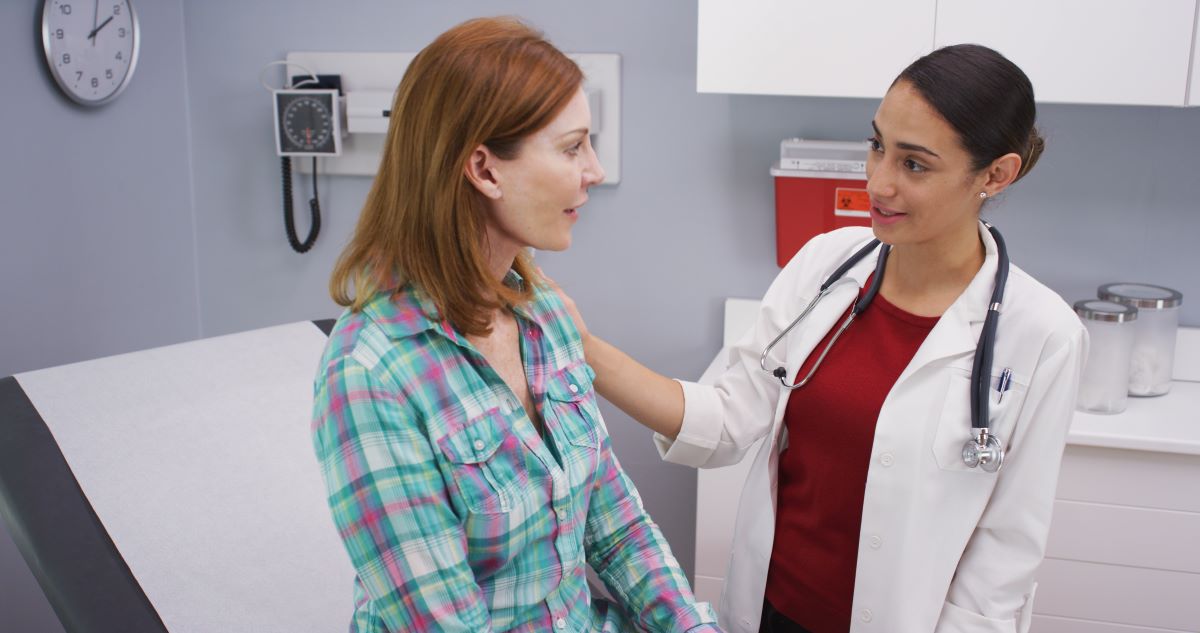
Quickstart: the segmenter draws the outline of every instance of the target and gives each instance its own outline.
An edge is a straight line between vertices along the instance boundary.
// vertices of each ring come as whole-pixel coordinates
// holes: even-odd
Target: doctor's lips
[[[872,219],[883,222],[896,221],[906,216],[907,214],[896,209],[877,204],[872,199],[871,210]]]

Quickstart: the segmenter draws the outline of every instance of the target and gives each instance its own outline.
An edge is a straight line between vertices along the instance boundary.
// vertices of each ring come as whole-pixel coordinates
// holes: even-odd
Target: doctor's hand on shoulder
[[[549,287],[556,292],[580,333],[586,360],[596,373],[594,385],[599,394],[635,420],[672,441],[679,433],[683,421],[684,399],[682,387],[678,382],[651,370],[617,348],[590,332],[575,301],[552,279],[539,270],[539,274]]]
[[[575,301],[568,295],[554,279],[550,277],[539,267],[537,270],[540,277],[544,280],[548,287],[554,291],[563,303],[565,308],[579,333],[586,350],[591,335]]]

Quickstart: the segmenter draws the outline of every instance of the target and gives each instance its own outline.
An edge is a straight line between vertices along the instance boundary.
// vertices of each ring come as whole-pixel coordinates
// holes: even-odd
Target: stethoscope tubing
[[[996,472],[1003,460],[1003,448],[990,431],[989,393],[997,328],[1010,267],[1010,262],[1005,241],[997,229],[985,221],[984,225],[996,242],[998,261],[991,298],[973,360],[970,393],[970,410],[973,441],[980,451],[975,453],[975,463],[971,464],[967,457],[969,445],[964,447],[964,459],[972,466],[982,464],[985,470]],[[882,243],[874,238],[857,251],[830,274],[820,288],[818,293],[803,310],[763,351],[760,357],[760,367],[774,376],[789,391],[801,388],[808,384],[840,336],[871,303],[879,291],[891,246],[883,243],[878,257],[872,284],[858,300],[819,355],[813,366],[803,378],[793,383],[787,382],[787,370],[781,366],[771,370],[767,370],[766,361],[770,351],[793,330],[840,281],[851,281],[843,278],[846,272]],[[980,452],[987,453],[983,462],[978,459]]]

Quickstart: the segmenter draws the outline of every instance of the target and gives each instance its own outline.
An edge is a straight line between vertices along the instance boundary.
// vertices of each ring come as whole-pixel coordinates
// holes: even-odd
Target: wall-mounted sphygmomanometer
[[[317,182],[317,158],[322,157],[333,157],[341,155],[343,131],[343,98],[339,76],[319,75],[308,72],[307,76],[294,76],[283,89],[272,89],[264,84],[272,93],[276,152],[281,158],[282,191],[285,228],[290,245],[296,252],[303,253],[313,248],[320,229],[320,210]],[[295,228],[292,185],[292,157],[312,158],[312,197],[309,201],[311,222],[308,236],[302,241],[298,238]],[[288,63],[273,61],[269,66]]]

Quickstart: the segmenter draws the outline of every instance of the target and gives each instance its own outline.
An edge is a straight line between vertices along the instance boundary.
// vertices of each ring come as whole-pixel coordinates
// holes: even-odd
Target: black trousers
[[[759,633],[812,633],[808,630],[775,609],[765,598],[764,600],[762,618],[760,624]]]

